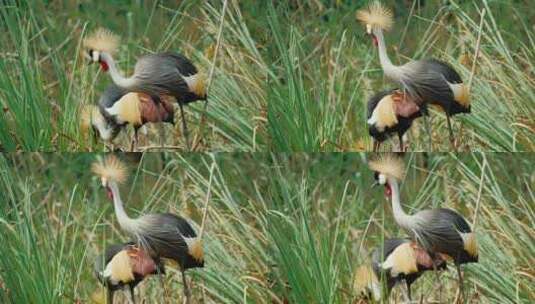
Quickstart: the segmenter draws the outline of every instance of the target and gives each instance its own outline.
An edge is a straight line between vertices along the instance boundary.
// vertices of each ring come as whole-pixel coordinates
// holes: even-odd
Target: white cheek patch
[[[372,32],[372,28],[371,24],[366,24],[366,28],[367,34],[371,34]]]
[[[92,58],[94,62],[98,62],[99,60],[99,52],[97,51],[93,51],[92,56],[93,54],[93,58]]]
[[[381,173],[378,177],[379,183],[383,185],[386,183],[386,176],[382,174]]]

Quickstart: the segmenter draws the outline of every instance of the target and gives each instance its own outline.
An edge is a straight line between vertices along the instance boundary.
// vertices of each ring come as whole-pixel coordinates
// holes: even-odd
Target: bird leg
[[[372,140],[373,142],[373,152],[378,152],[380,147],[381,143],[380,141]]]
[[[403,142],[403,135],[400,133],[398,133],[399,143],[400,148],[400,152],[405,152],[405,148]]]
[[[411,293],[411,284],[410,282],[406,280],[407,292],[407,294],[409,302],[410,303],[412,302]]]
[[[183,105],[182,103],[179,103],[181,114],[182,123],[183,133],[185,140],[187,149],[190,150],[189,139],[189,135],[187,127],[187,125],[184,114]]]
[[[135,288],[131,285],[129,285],[129,301],[131,304],[135,304],[134,289]]]
[[[114,291],[113,291],[109,288],[107,288],[107,296],[106,303],[109,304],[113,304],[113,299]]]
[[[164,126],[165,125],[161,124],[159,126],[159,140],[160,148],[163,149],[165,144],[165,131]]]
[[[439,303],[442,303],[441,298],[442,300],[442,285],[440,281],[440,278],[438,270],[434,256],[435,255],[430,255],[433,257],[432,260],[433,271],[435,274],[436,280],[439,286]]]
[[[454,136],[450,120],[450,116],[447,114],[446,113],[447,123],[449,133],[450,144],[453,148],[455,152],[457,150],[456,147]]]
[[[463,289],[463,279],[462,275],[461,268],[460,264],[456,264],[456,266],[458,274],[459,288],[461,303],[464,303],[465,301],[465,299]]]
[[[138,142],[138,133],[139,127],[134,127],[134,131],[133,140],[132,139],[130,150],[131,152],[135,152],[135,148],[137,148]]]
[[[191,298],[191,294],[188,286],[187,281],[185,274],[185,270],[181,269],[182,275],[182,279],[183,281],[185,298],[183,302],[185,304],[189,304],[191,303],[190,298]]]

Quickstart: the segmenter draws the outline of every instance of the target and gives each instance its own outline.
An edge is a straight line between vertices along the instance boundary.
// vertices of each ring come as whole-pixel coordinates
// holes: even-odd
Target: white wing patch
[[[367,122],[370,125],[374,125],[381,133],[387,127],[391,127],[397,124],[398,122],[394,107],[394,102],[391,95],[387,95],[381,99],[373,111],[370,117]]]

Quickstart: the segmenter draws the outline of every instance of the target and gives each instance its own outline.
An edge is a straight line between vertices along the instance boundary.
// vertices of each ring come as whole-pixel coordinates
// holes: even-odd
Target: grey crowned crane
[[[107,298],[106,303],[113,304],[113,298],[115,291],[128,288],[128,295],[130,303],[135,303],[134,288],[146,277],[150,275],[161,274],[165,274],[165,269],[163,263],[150,257],[143,249],[131,242],[122,244],[115,244],[107,247],[104,253],[98,256],[95,261],[94,270],[99,282],[105,286],[107,290]]]
[[[382,91],[371,97],[368,103],[368,111],[367,116],[368,130],[373,139],[373,152],[378,151],[380,144],[394,134],[397,134],[399,141],[399,148],[402,153],[406,150],[403,141],[403,136],[412,125],[412,121],[422,115],[419,106],[407,95],[397,89],[388,90]]]
[[[206,82],[205,75],[199,72],[193,63],[181,54],[169,52],[145,55],[139,58],[135,66],[133,75],[129,77],[122,76],[117,67],[113,57],[119,45],[119,37],[108,30],[98,29],[83,41],[86,57],[93,62],[98,62],[103,70],[109,73],[114,83],[120,88],[130,92],[144,93],[153,96],[167,95],[175,98],[180,107],[184,135],[186,139],[186,143],[189,144],[188,137],[187,124],[185,120],[183,106],[189,103],[199,100],[206,100]]]
[[[446,269],[446,262],[438,258],[433,261],[428,253],[416,243],[408,239],[396,238],[384,240],[384,245],[374,249],[372,256],[372,263],[361,265],[356,271],[354,285],[356,291],[377,302],[388,299],[391,291],[396,285],[404,281],[407,288],[407,296],[411,301],[411,286],[426,270],[442,269]],[[384,276],[386,283],[386,292],[382,291],[380,280]]]
[[[120,226],[123,230],[133,236],[139,246],[155,259],[159,259],[163,258],[175,261],[179,266],[182,276],[184,286],[185,302],[189,304],[191,296],[185,275],[185,271],[192,268],[204,267],[204,255],[202,241],[189,221],[182,217],[169,213],[158,213],[148,214],[135,218],[131,218],[126,214],[120,194],[119,189],[119,184],[124,182],[127,177],[127,167],[119,160],[115,156],[111,155],[101,162],[95,162],[92,167],[92,171],[100,177],[102,185],[107,191],[109,198],[113,201],[116,216]]]
[[[420,106],[423,114],[427,115],[428,104],[434,104],[440,106],[446,115],[449,132],[450,142],[454,146],[454,137],[450,120],[450,116],[462,113],[470,113],[470,96],[468,86],[464,84],[460,76],[449,64],[435,59],[413,60],[403,65],[397,66],[392,63],[388,56],[383,31],[389,30],[393,24],[393,16],[390,10],[382,6],[379,1],[374,1],[369,5],[368,9],[357,11],[356,18],[366,25],[366,31],[372,38],[375,44],[378,48],[380,63],[385,75],[390,79],[400,84],[403,91],[410,95]]]
[[[428,209],[417,212],[411,215],[405,213],[401,205],[399,183],[403,178],[405,170],[403,160],[395,155],[385,154],[369,162],[369,166],[375,173],[375,177],[378,183],[384,185],[386,198],[391,199],[394,218],[397,224],[402,228],[430,254],[433,259],[439,257],[445,260],[452,260],[457,269],[459,289],[463,296],[463,280],[461,270],[461,265],[467,263],[478,262],[478,250],[476,236],[465,219],[460,214],[453,210],[444,208]]]
[[[91,127],[95,133],[105,142],[111,142],[125,126],[132,125],[134,129],[134,135],[132,141],[130,150],[134,150],[138,142],[138,132],[140,127],[147,123],[169,123],[174,125],[174,97],[163,95],[159,96],[133,92],[129,93],[125,90],[120,88],[114,84],[109,85],[100,98],[98,106],[91,105],[83,109],[81,123],[82,131]]]

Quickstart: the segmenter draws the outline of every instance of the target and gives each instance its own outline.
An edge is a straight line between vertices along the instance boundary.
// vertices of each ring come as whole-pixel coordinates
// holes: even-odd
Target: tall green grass
[[[135,216],[149,212],[174,212],[188,217],[199,225],[210,182],[210,168],[214,166],[204,244],[206,255],[205,268],[188,271],[196,303],[358,303],[359,299],[353,288],[354,271],[357,266],[368,261],[372,250],[387,238],[407,235],[394,222],[391,209],[380,188],[371,188],[373,177],[366,164],[367,154],[284,154],[244,153],[192,154],[151,153],[142,155],[121,155],[129,165],[131,176],[121,190],[129,215]],[[93,259],[109,244],[130,239],[119,228],[111,204],[88,169],[95,156],[90,154],[23,154],[2,156],[0,160],[0,189],[4,194],[0,206],[0,222],[2,242],[0,249],[0,298],[6,303],[61,302],[88,301],[98,285],[92,273]],[[533,172],[529,169],[534,160],[532,154],[411,154],[406,156],[407,176],[402,185],[402,201],[408,212],[440,206],[456,209],[471,223],[476,219],[475,229],[479,243],[480,262],[465,266],[465,291],[471,303],[529,303],[534,300],[532,283],[534,242]],[[414,285],[413,296],[425,303],[435,303],[439,296],[434,274],[427,273]],[[149,278],[137,288],[138,301],[163,302],[163,291],[158,278]],[[451,267],[440,275],[443,286],[442,302],[453,302],[456,291],[456,271]],[[171,268],[165,278],[167,291],[178,301],[182,295],[180,274]],[[395,287],[392,300],[401,301],[401,287]]]
[[[313,2],[304,2],[294,6],[283,4],[270,7],[268,18],[273,37],[274,46],[269,54],[272,58],[274,75],[269,81],[268,92],[270,101],[269,124],[273,142],[272,149],[278,151],[363,151],[371,149],[371,139],[368,135],[366,120],[366,101],[377,91],[397,87],[394,83],[384,79],[376,49],[364,32],[364,27],[354,19],[355,11],[366,4],[361,2],[333,2],[315,6]],[[407,6],[395,1],[383,1],[385,5],[395,10],[395,26],[392,32],[385,33],[389,54],[395,64],[405,64],[408,60],[434,57],[450,63],[461,75],[465,82],[469,82],[480,26],[482,10],[486,10],[481,29],[481,43],[471,90],[472,100],[472,113],[453,118],[459,151],[532,151],[535,135],[533,128],[535,81],[532,71],[535,60],[533,31],[528,26],[533,14],[526,2],[450,1],[446,7],[439,1],[416,1]],[[445,120],[443,113],[432,110],[431,123],[434,151],[450,151]],[[426,132],[422,121],[418,120],[409,134],[410,149],[417,151],[428,149]]]
[[[267,104],[264,87],[268,69],[258,49],[258,43],[250,31],[246,20],[238,3],[229,0],[220,41],[216,41],[221,20],[222,6],[218,3],[183,1],[177,4],[157,2],[118,1],[114,5],[104,1],[78,4],[72,1],[61,3],[7,1],[0,5],[1,30],[7,34],[0,36],[0,67],[3,72],[0,76],[0,103],[3,109],[0,115],[0,148],[7,151],[103,151],[107,148],[79,130],[81,108],[85,105],[96,104],[105,87],[111,83],[110,76],[100,72],[97,66],[88,64],[80,55],[82,38],[97,27],[106,27],[121,35],[122,43],[116,59],[120,67],[127,75],[131,74],[137,58],[144,54],[161,51],[177,51],[183,53],[207,74],[212,65],[216,43],[220,45],[210,89],[207,110],[204,114],[204,101],[187,106],[187,118],[192,134],[196,136],[196,150],[234,151],[264,150],[268,142],[265,113]],[[161,142],[157,126],[148,126],[148,135],[140,137],[142,149],[158,150],[161,144],[176,149],[186,150],[180,128],[180,119],[178,113],[176,126],[165,125],[165,139]],[[127,130],[116,141],[117,146],[127,150],[132,136],[131,130]],[[200,129],[200,119],[205,114],[206,126]]]

